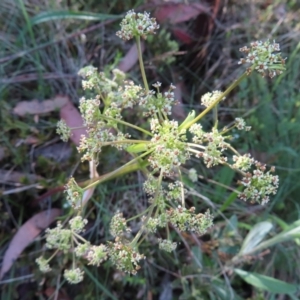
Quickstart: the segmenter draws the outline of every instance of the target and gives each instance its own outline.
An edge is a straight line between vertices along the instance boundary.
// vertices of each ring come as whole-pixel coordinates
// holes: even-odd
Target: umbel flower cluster
[[[250,65],[247,70],[247,73],[250,74],[254,69],[263,77],[267,75],[271,78],[275,77],[276,75],[280,75],[285,69],[285,60],[281,56],[280,49],[280,45],[274,41],[272,43],[268,40],[264,42],[258,41],[250,43],[250,49],[246,46],[239,49],[239,50],[247,55],[245,58],[240,58],[239,64],[244,64],[246,63]]]
[[[91,265],[100,266],[106,261],[110,261],[117,269],[134,275],[141,268],[140,264],[147,257],[139,252],[139,246],[148,235],[155,235],[159,249],[169,252],[174,251],[178,244],[170,239],[170,228],[182,232],[191,232],[198,235],[204,235],[213,225],[213,215],[208,211],[197,212],[196,207],[187,204],[189,190],[184,184],[183,176],[188,176],[196,186],[198,178],[196,165],[188,171],[182,167],[192,158],[208,168],[219,165],[233,169],[240,175],[239,183],[243,188],[242,192],[236,191],[240,199],[265,204],[270,200],[270,196],[276,194],[279,181],[278,176],[274,175],[274,168],[268,169],[248,154],[241,154],[232,147],[229,133],[232,129],[249,131],[251,129],[242,118],[236,118],[234,124],[230,127],[219,129],[217,120],[210,131],[202,127],[201,119],[221,102],[225,103],[228,93],[254,70],[258,71],[263,77],[267,74],[271,77],[278,75],[284,70],[284,61],[279,54],[279,45],[268,41],[251,43],[251,48],[245,47],[239,49],[248,56],[240,60],[241,64],[249,64],[246,72],[225,91],[211,91],[202,96],[201,104],[206,108],[196,116],[195,111],[190,112],[184,121],[180,123],[170,117],[172,108],[177,102],[174,95],[175,86],[171,84],[167,91],[161,91],[161,83],[156,82],[150,90],[146,77],[139,43],[141,38],[145,39],[149,34],[154,34],[159,27],[154,19],[147,13],[136,13],[130,10],[121,23],[121,30],[116,34],[124,40],[135,38],[138,45],[139,61],[143,82],[143,86],[126,79],[126,75],[119,70],[113,70],[111,74],[100,72],[94,67],[88,66],[79,71],[79,75],[83,77],[82,85],[84,90],[89,90],[90,98],[81,98],[79,107],[87,134],[82,136],[78,150],[82,155],[82,160],[92,161],[96,163],[103,147],[110,146],[126,152],[132,159],[120,168],[102,176],[87,187],[78,185],[73,177],[66,185],[66,199],[76,214],[64,227],[62,222],[46,232],[47,249],[52,249],[56,252],[48,259],[42,257],[36,260],[43,272],[50,271],[49,262],[58,251],[65,253],[73,252],[73,264],[64,273],[64,277],[71,283],[79,283],[83,278],[82,263],[86,262]],[[129,166],[133,170],[142,170],[145,177],[143,188],[149,203],[147,209],[127,220],[119,210],[111,219],[110,233],[114,240],[98,245],[93,245],[82,237],[87,221],[82,215],[82,200],[85,190],[106,180],[111,174],[115,176],[124,174]],[[144,119],[141,127],[125,120],[123,111],[129,109],[136,109]],[[61,120],[58,125],[58,131],[65,141],[72,131]],[[134,235],[129,225],[129,220],[138,219],[139,229]],[[135,131],[134,139],[129,133]]]

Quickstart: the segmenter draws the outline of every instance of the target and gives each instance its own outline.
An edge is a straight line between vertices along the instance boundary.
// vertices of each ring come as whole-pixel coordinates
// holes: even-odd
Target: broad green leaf
[[[300,225],[299,225],[296,227],[293,226],[300,220],[298,220],[291,225],[292,228],[291,228],[280,233],[275,236],[274,237],[263,242],[253,249],[252,252],[256,251],[260,251],[264,249],[268,248],[279,243],[281,243],[290,240],[300,238]]]
[[[291,294],[296,292],[298,288],[297,285],[287,283],[283,281],[267,276],[256,273],[248,272],[245,271],[240,269],[234,269],[235,273],[237,274],[244,280],[249,284],[255,287],[269,292],[281,294]]]
[[[252,228],[246,237],[241,248],[239,255],[245,255],[247,254],[260,243],[273,227],[272,223],[268,222],[269,221],[265,221],[257,224]]]
[[[64,11],[47,11],[41,13],[37,15],[31,19],[31,24],[34,25],[41,23],[55,20],[66,19],[75,19],[91,21],[103,21],[109,19],[115,19],[122,18],[122,16],[121,16],[106,14],[87,12]]]
[[[261,242],[254,242],[260,239],[260,241],[261,241],[263,237],[262,236],[258,231],[259,228],[254,229],[256,228],[251,229],[243,244],[243,245],[238,255],[234,258],[232,259],[234,260],[246,254],[251,254],[255,252],[261,251],[265,249],[269,248],[275,245],[286,241],[293,240],[297,242],[300,237],[300,220],[298,220],[289,225],[289,228],[269,239]],[[253,244],[251,244],[251,241],[247,244],[249,238],[250,232],[252,236],[253,236],[255,232],[257,233],[258,237],[257,238],[253,237]],[[267,230],[269,226],[266,226],[265,230]],[[242,223],[239,223],[239,228],[241,224]],[[255,231],[253,231],[251,230],[255,229]],[[264,235],[267,233],[266,231]]]
[[[147,144],[145,143],[141,143],[137,144],[134,144],[126,148],[126,151],[130,153],[136,153],[145,152],[147,149]]]

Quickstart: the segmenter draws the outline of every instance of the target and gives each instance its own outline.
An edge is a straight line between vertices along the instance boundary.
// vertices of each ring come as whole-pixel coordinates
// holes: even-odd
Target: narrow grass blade
[[[34,25],[41,23],[55,20],[68,19],[75,19],[91,21],[104,21],[110,19],[118,19],[122,18],[122,16],[116,15],[106,14],[87,12],[64,11],[63,11],[46,11],[48,12],[43,12],[37,15],[31,19],[31,24]]]
[[[99,289],[103,291],[103,293],[110,297],[109,299],[117,300],[117,299],[102,283],[87,269],[89,268],[83,267],[84,271],[88,277],[92,280]]]
[[[221,207],[220,210],[222,212],[228,208],[237,198],[238,196],[238,192],[232,192],[229,196],[225,201]],[[237,188],[237,191],[240,191],[244,188],[241,186]]]

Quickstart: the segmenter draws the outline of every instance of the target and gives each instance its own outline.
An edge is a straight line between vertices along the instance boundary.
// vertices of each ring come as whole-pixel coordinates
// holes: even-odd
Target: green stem
[[[185,205],[185,200],[184,191],[184,187],[182,183],[181,190],[181,198],[182,206],[184,209]],[[181,184],[183,181],[182,174],[180,168],[177,169],[178,171]]]
[[[79,244],[77,240],[78,239],[82,241],[84,243],[88,243],[88,241],[83,238],[83,237],[76,233],[77,232],[72,231],[72,233],[75,238],[75,242],[78,244]]]
[[[220,133],[223,135],[227,133],[236,127],[235,123],[234,125],[233,125],[230,127],[225,127]]]
[[[141,43],[139,35],[138,37],[137,35],[136,40],[138,52],[139,63],[142,76],[144,85],[147,93],[149,92],[149,88],[145,72],[145,70],[142,55]]]
[[[147,144],[151,143],[151,141],[141,140],[132,140],[126,139],[124,140],[117,141],[105,142],[100,145],[102,146],[106,146],[120,144],[139,144],[144,143],[142,144]]]
[[[163,175],[162,170],[161,172],[158,181],[158,183],[156,191],[154,197],[153,202],[150,207],[150,209],[147,216],[146,221],[145,219],[144,224],[142,227],[138,232],[135,237],[130,244],[133,246],[131,247],[135,247],[135,246],[142,234],[144,230],[145,224],[147,224],[148,220],[149,220],[156,205],[157,196],[158,196]]]
[[[148,135],[152,136],[154,135],[150,132],[142,128],[127,122],[120,120],[119,120],[109,117],[101,115],[99,117],[106,120],[111,120],[124,125],[135,129],[140,131]]]
[[[54,252],[46,261],[48,263],[54,258],[59,251],[59,249],[56,249]]]
[[[241,156],[241,154],[230,145],[227,145],[227,148],[231,150],[232,152],[238,156]]]
[[[141,216],[145,215],[145,213],[147,213],[149,211],[150,207],[150,205],[148,208],[141,213],[130,218],[125,221],[128,222],[129,222],[135,219],[140,217]]]
[[[217,129],[218,123],[218,105],[216,105],[213,109],[213,114],[214,124],[214,128]]]
[[[186,124],[181,128],[181,127],[178,128],[182,129],[187,129],[197,122],[210,111],[225,97],[244,79],[248,76],[247,73],[243,73],[241,76],[228,87],[225,92],[224,92],[208,107],[203,111],[194,119],[190,122]]]
[[[74,246],[74,242],[73,238],[71,238],[72,252],[72,269],[75,269],[76,265],[75,264],[75,255]]]
[[[150,150],[144,153],[125,164],[119,168],[107,174],[102,176],[98,179],[92,183],[87,186],[83,189],[84,191],[99,184],[100,183],[113,178],[124,173],[124,172],[126,173],[128,166],[129,166],[136,162],[145,156],[146,156],[152,152],[153,150],[154,149],[150,149]],[[134,170],[129,170],[132,171],[136,171],[137,169],[138,168],[134,168]],[[141,166],[138,167],[141,168]]]

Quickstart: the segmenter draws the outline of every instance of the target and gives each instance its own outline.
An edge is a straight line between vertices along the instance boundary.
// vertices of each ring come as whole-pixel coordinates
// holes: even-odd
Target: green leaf
[[[241,300],[241,299],[236,293],[230,286],[230,285],[225,284],[224,281],[217,279],[213,279],[211,283],[211,291],[213,291],[216,296],[217,297],[213,299],[223,300],[227,300],[229,299],[236,300]],[[213,296],[211,293],[209,294],[212,296]]]
[[[195,117],[195,112],[193,109],[188,115],[185,120],[181,123],[179,127],[179,131],[184,128],[185,125],[192,121]]]
[[[272,223],[268,222],[269,221],[265,221],[257,224],[252,228],[246,237],[240,250],[239,255],[245,255],[258,245],[264,238],[269,232],[273,227]]]
[[[236,192],[232,192],[229,196],[224,202],[220,209],[220,212],[222,212],[228,208],[236,199],[238,195],[238,193]],[[243,186],[239,186],[237,189],[237,191],[241,191],[243,188]]]
[[[267,240],[262,242],[250,251],[251,253],[263,250],[277,244],[290,240],[294,240],[300,238],[300,227],[299,222],[300,220],[297,220],[297,221],[291,224],[289,229],[282,232]],[[239,255],[243,255],[240,252]]]
[[[75,19],[91,21],[103,21],[109,19],[117,19],[122,18],[122,16],[106,14],[87,12],[64,11],[63,11],[48,11],[40,13],[31,19],[31,24],[34,25],[41,23],[55,20],[68,19]]]
[[[225,227],[223,232],[223,236],[227,237],[229,236],[233,236],[237,235],[238,224],[238,220],[236,215],[232,215],[228,221],[226,227]]]
[[[198,270],[202,269],[202,252],[200,247],[198,246],[193,246],[192,249],[193,256],[194,262],[194,267],[197,267]]]
[[[141,143],[137,144],[134,144],[126,148],[126,151],[130,153],[134,153],[145,152],[147,149],[147,144],[145,143]]]
[[[281,294],[288,294],[295,293],[298,289],[297,285],[287,283],[283,281],[267,276],[256,273],[248,272],[245,271],[240,269],[234,269],[235,272],[244,280],[249,284],[255,287],[269,292]]]

